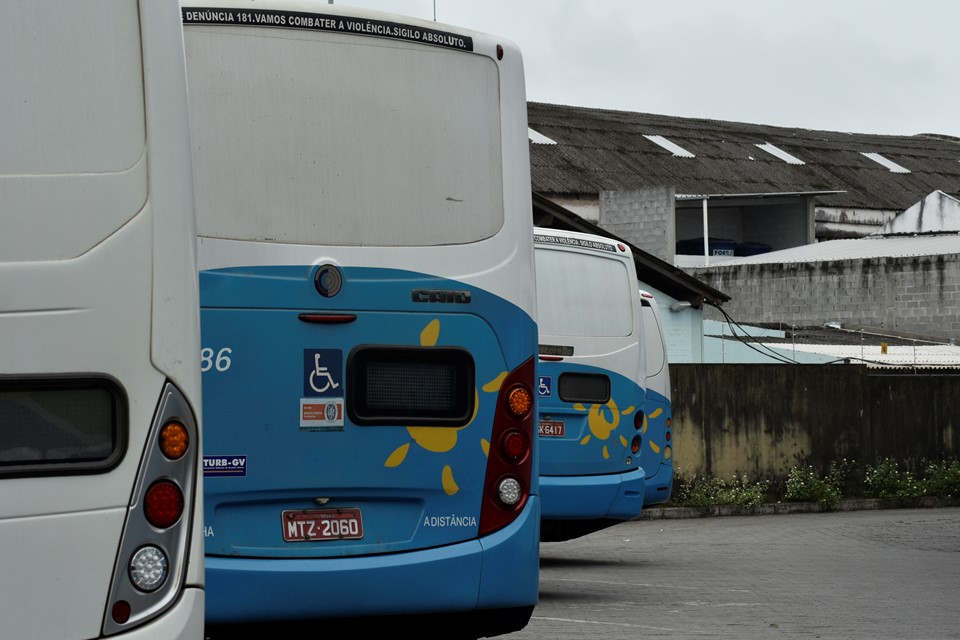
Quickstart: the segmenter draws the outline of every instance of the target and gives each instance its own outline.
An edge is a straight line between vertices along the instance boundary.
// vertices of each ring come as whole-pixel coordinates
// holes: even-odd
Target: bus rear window
[[[198,236],[227,239],[346,246],[431,246],[472,243],[496,235],[504,221],[499,76],[497,65],[487,57],[367,37],[280,30],[268,38],[254,30],[221,33],[185,29],[190,90]]]
[[[558,383],[558,389],[559,397],[565,402],[581,402],[595,404],[604,404],[610,400],[610,380],[606,375],[598,374],[565,373],[560,376]]]
[[[125,402],[119,386],[105,379],[50,379],[46,380],[0,381],[0,475],[48,475],[103,472],[110,469],[120,460],[125,444]]]
[[[474,363],[469,353],[463,349],[447,348],[358,347],[350,356],[347,363],[347,377],[350,383],[347,392],[347,411],[354,423],[364,425],[385,424],[455,426],[467,424],[472,417],[474,405]]]
[[[593,254],[556,250],[537,247],[535,254],[536,260],[538,320],[541,335],[595,337],[629,337],[634,332],[634,314],[629,274],[623,261]]]

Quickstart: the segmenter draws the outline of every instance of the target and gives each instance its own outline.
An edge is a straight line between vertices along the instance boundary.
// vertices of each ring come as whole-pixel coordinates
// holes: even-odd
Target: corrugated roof
[[[889,136],[822,131],[547,104],[528,102],[528,126],[556,141],[557,145],[530,145],[533,191],[554,195],[596,194],[604,190],[622,190],[673,185],[677,193],[748,193],[842,191],[817,197],[816,203],[833,207],[904,210],[936,189],[960,197],[960,139],[937,135]],[[644,136],[664,136],[696,157],[676,157]],[[791,164],[757,149],[756,144],[770,144],[803,161],[803,165]],[[894,173],[863,155],[875,152],[908,169],[911,173]]]
[[[960,233],[946,234],[878,237],[872,236],[856,239],[830,240],[756,255],[730,259],[712,264],[711,268],[750,264],[789,263],[863,259],[893,257],[908,257],[953,254],[960,253]]]

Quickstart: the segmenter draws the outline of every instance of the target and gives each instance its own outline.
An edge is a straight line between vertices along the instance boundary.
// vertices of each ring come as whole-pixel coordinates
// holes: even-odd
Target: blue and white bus
[[[74,3],[49,0],[5,0],[0,8],[0,312],[0,636],[12,639],[75,640],[99,638],[200,640],[204,633],[204,588],[200,478],[201,455],[198,280],[184,52],[178,3],[154,0]]]
[[[458,614],[480,635],[514,631],[525,626],[537,601],[540,512],[536,470],[536,303],[523,65],[519,49],[503,39],[433,22],[333,5],[322,1],[208,1],[182,3],[195,168],[200,279],[205,431],[204,435],[207,614],[209,625],[405,614]]]
[[[539,337],[538,390],[539,401],[540,483],[542,514],[541,541],[546,542],[569,540],[639,516],[643,508],[646,475],[641,463],[645,402],[644,338],[637,275],[629,246],[598,235],[536,227],[534,236],[536,263]]]
[[[644,507],[668,502],[672,494],[674,471],[672,437],[672,417],[671,386],[667,353],[659,305],[653,294],[641,288],[640,297],[645,348],[644,353],[646,380],[645,420],[641,431],[642,439],[642,450],[640,461],[646,475]]]

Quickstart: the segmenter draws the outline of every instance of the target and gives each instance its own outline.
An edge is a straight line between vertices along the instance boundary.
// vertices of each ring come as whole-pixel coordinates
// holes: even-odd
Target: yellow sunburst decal
[[[620,411],[612,398],[605,404],[593,404],[588,408],[579,402],[573,405],[575,410],[587,413],[587,422],[590,433],[580,440],[580,445],[588,445],[592,439],[604,441],[609,440],[612,434],[620,424],[621,417],[634,413],[635,407],[631,406]],[[601,454],[604,459],[609,459],[610,455],[608,444],[604,443],[601,448]],[[629,448],[629,443],[625,437],[621,435],[615,441],[625,448]]]

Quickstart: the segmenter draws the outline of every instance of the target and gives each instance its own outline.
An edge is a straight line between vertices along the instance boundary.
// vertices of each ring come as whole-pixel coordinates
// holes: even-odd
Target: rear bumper
[[[539,534],[540,504],[533,495],[517,520],[507,527],[481,539],[433,549],[362,557],[310,559],[273,559],[206,557],[206,622],[211,624],[351,616],[465,612],[483,609],[533,606],[537,603],[539,583]]]
[[[661,464],[656,474],[646,479],[644,499],[644,506],[648,506],[660,504],[667,502],[670,498],[672,493],[673,477],[673,464]]]
[[[625,473],[594,476],[540,476],[540,493],[543,519],[559,520],[568,519],[608,519],[629,520],[639,516],[643,507],[646,481],[643,469],[638,468]]]

